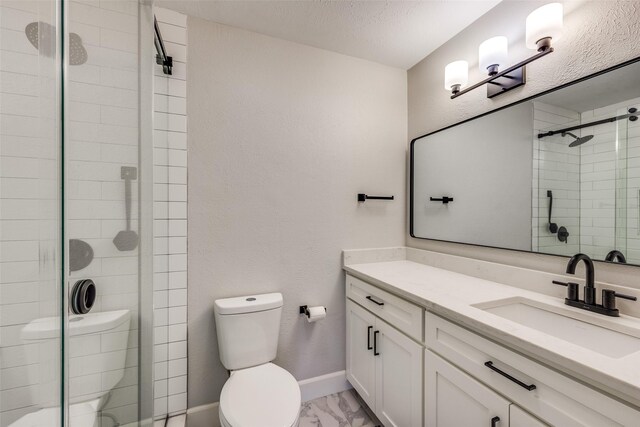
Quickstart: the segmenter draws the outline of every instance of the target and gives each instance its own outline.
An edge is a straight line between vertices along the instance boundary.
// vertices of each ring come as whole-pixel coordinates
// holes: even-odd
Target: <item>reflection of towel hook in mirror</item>
[[[552,192],[551,190],[547,190],[547,197],[549,198],[548,213],[548,228],[549,232],[554,234],[558,232],[558,226],[556,223],[552,223],[551,220],[552,215],[553,197]]]
[[[432,201],[442,202],[442,204],[447,204],[454,201],[453,197],[443,196],[439,198],[430,197],[429,200]]]

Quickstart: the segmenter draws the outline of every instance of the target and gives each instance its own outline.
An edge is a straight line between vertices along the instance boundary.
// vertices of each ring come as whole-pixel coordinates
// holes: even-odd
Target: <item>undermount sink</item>
[[[618,358],[640,351],[640,329],[631,328],[627,326],[618,324],[607,319],[594,319],[598,324],[594,324],[587,321],[589,317],[558,307],[521,297],[509,298],[476,304],[472,306],[484,311],[582,347],[609,357]]]

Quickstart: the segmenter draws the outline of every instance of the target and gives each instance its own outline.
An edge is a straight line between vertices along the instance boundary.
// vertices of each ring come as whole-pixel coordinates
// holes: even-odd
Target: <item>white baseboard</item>
[[[346,372],[343,370],[324,375],[303,380],[298,382],[301,390],[302,402],[306,402],[319,397],[325,396],[353,388],[346,379]]]
[[[340,392],[352,388],[346,379],[346,371],[339,371],[333,373],[298,381],[301,391],[302,403],[320,397]],[[219,414],[219,402],[195,407],[187,409],[187,427],[220,427]]]

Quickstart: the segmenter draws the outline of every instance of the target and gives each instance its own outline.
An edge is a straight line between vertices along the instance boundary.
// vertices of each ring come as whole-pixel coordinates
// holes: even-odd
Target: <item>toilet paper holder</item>
[[[303,305],[299,307],[299,314],[303,314],[309,317],[309,314],[308,305]],[[325,312],[328,310],[324,306]]]

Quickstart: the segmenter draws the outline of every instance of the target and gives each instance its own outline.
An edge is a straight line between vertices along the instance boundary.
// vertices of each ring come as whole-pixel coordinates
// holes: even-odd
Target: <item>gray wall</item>
[[[284,308],[277,362],[300,380],[345,369],[344,279],[341,270],[341,249],[404,245],[405,179],[407,104],[406,71],[197,19],[188,19],[189,206],[188,264],[189,284],[189,408],[217,401],[227,375],[219,361],[213,314],[213,299],[247,294],[278,291],[284,293]],[[322,322],[310,325],[296,313],[300,304],[328,306],[328,317]],[[356,202],[357,192],[396,195],[394,202]]]
[[[555,45],[555,52],[527,66],[527,85],[494,99],[487,99],[485,89],[481,88],[453,100],[443,88],[444,66],[453,60],[466,59],[470,64],[470,84],[482,79],[477,66],[477,48],[482,41],[497,34],[507,35],[510,43],[510,64],[532,55],[534,51],[526,49],[524,41],[525,19],[530,12],[546,2],[506,1],[501,3],[408,71],[409,139],[413,138],[521,99],[636,57],[640,56],[640,44],[637,40],[638,24],[640,20],[640,3],[631,1],[565,1],[564,35]],[[407,246],[427,249],[560,273],[566,265],[566,258],[524,253],[407,238]],[[597,279],[637,287],[637,268],[599,264]]]

